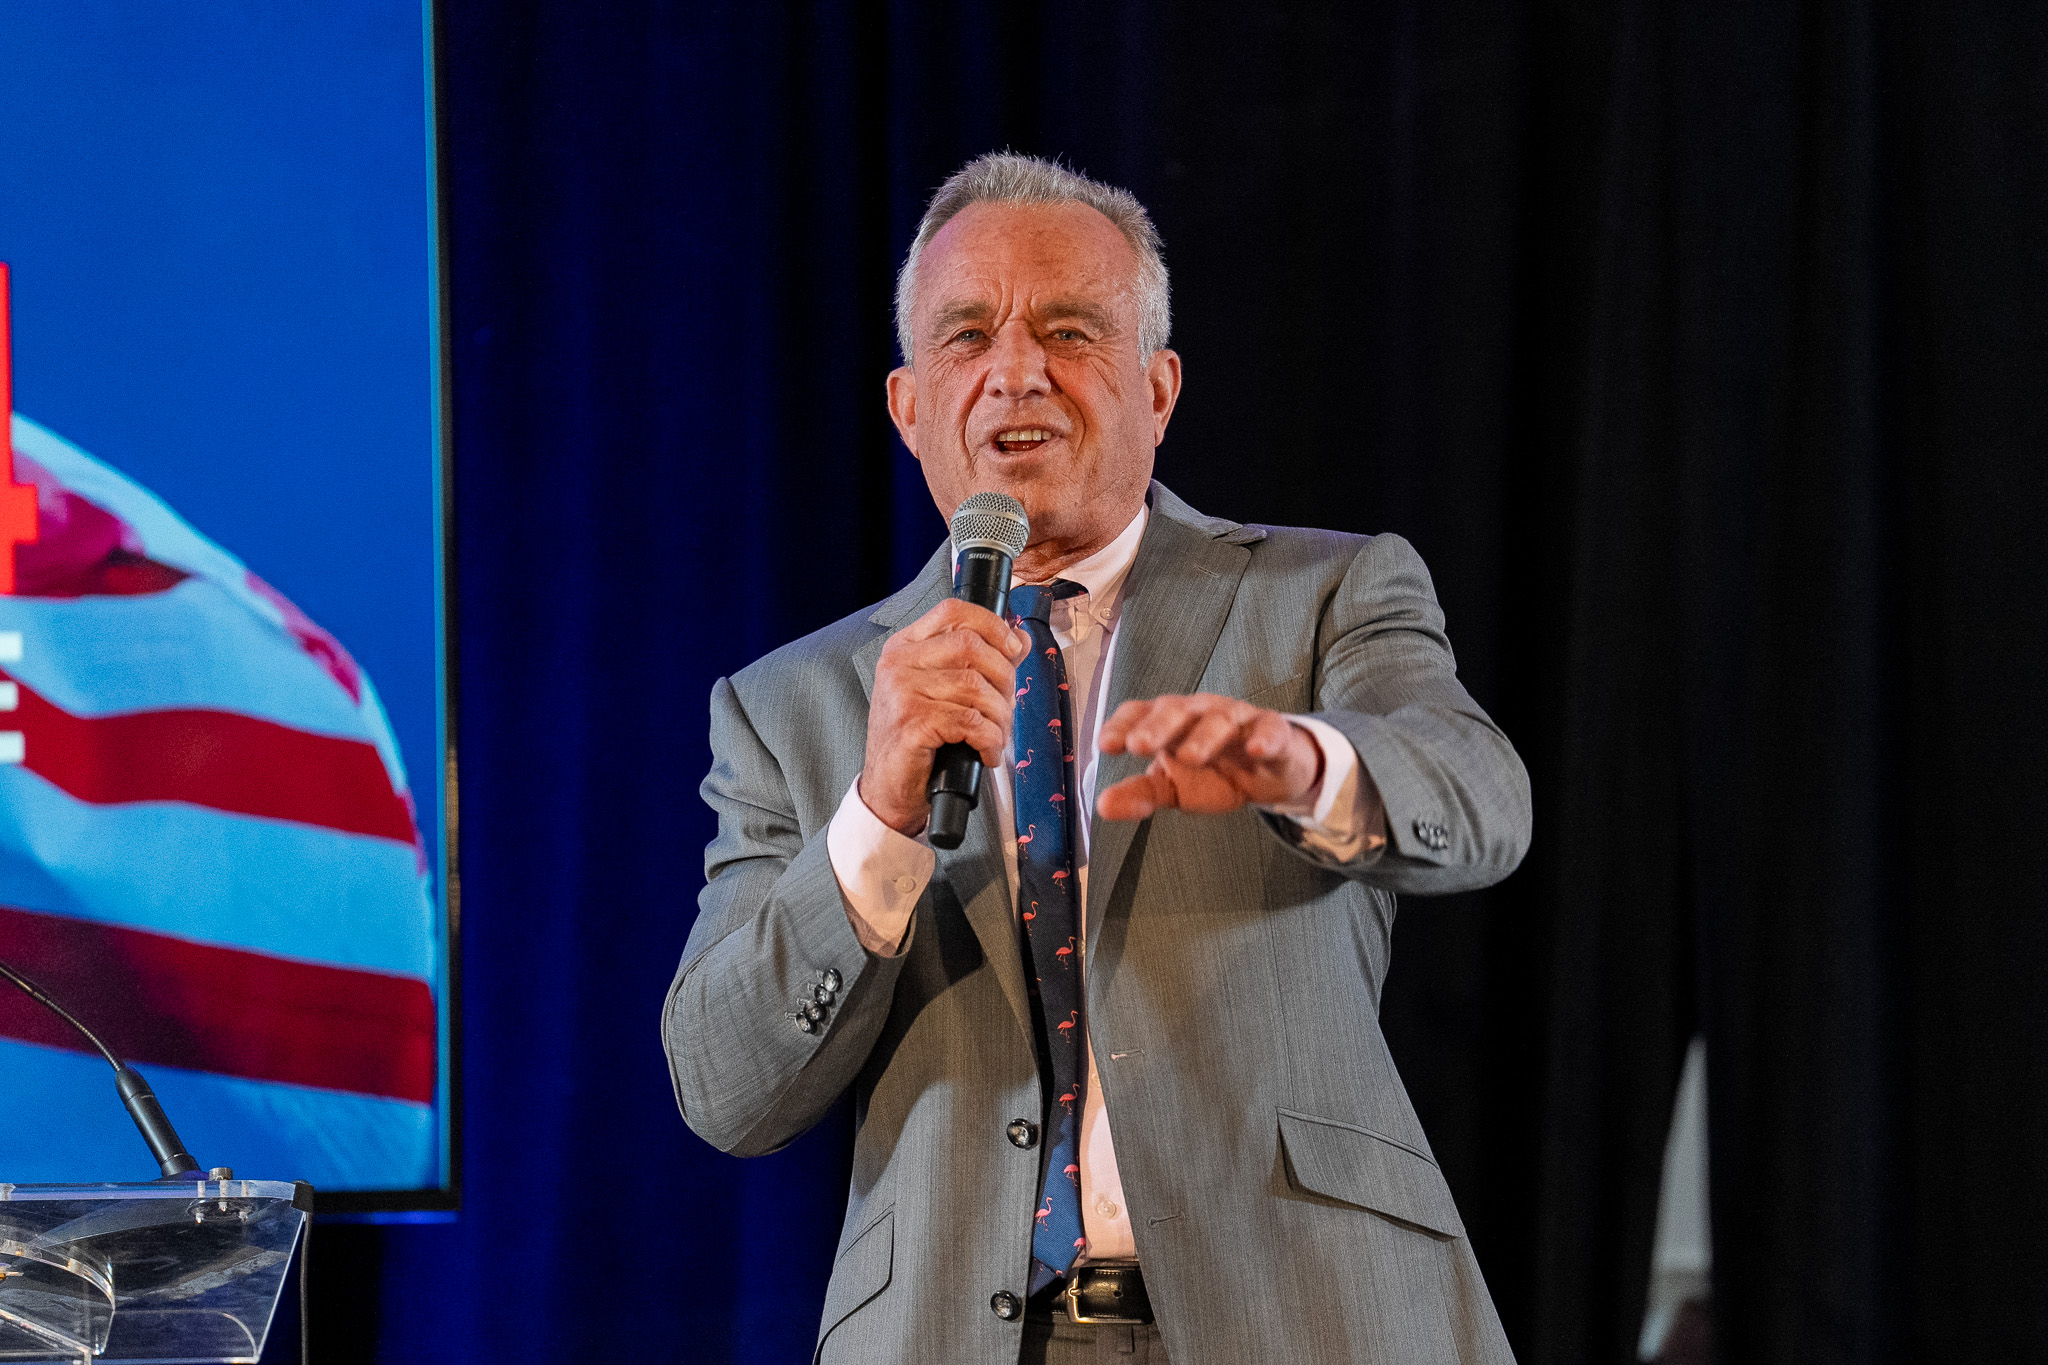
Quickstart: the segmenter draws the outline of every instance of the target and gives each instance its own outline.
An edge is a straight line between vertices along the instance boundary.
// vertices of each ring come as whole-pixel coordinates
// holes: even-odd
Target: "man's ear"
[[[1145,377],[1150,393],[1154,422],[1154,446],[1162,442],[1181,387],[1182,373],[1180,356],[1170,349],[1161,348],[1150,357],[1145,366]]]
[[[914,372],[908,365],[892,370],[886,381],[887,400],[890,416],[906,449],[916,458],[918,451],[915,435],[916,417]]]

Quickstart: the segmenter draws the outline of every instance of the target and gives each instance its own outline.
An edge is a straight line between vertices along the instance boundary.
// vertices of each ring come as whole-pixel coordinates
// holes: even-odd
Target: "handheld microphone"
[[[114,1054],[91,1030],[34,983],[4,962],[0,962],[0,978],[5,978],[71,1026],[96,1048],[115,1070],[117,1089],[124,1105],[160,1166],[163,1180],[203,1178],[197,1160],[189,1154],[145,1079]]]
[[[1006,611],[1013,561],[1028,543],[1029,527],[1025,510],[1017,500],[1001,493],[985,492],[971,495],[960,504],[951,522],[951,536],[957,559],[955,597],[981,605],[1000,616]],[[966,743],[946,743],[937,752],[926,791],[931,804],[928,832],[933,847],[949,850],[957,848],[964,838],[968,817],[977,806],[983,766],[976,751]]]

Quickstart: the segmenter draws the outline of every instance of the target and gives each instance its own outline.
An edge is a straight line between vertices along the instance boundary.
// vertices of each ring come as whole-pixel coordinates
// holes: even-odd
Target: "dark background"
[[[724,1158],[684,1130],[668,1092],[655,1015],[691,921],[710,819],[698,800],[710,682],[773,646],[887,594],[943,532],[884,416],[891,276],[929,189],[972,154],[1003,146],[1061,157],[1144,198],[1166,240],[1187,386],[1158,474],[1196,507],[1241,519],[1403,532],[1432,564],[1468,685],[1519,744],[1536,784],[1537,842],[1524,868],[1490,893],[1405,906],[1385,1023],[1521,1359],[1562,1364],[1633,1357],[1670,1096],[1688,1035],[1708,1034],[1720,1351],[1731,1363],[2048,1360],[2048,1063],[2040,594],[2048,358],[2048,9],[2028,2],[1417,0],[1376,4],[444,4],[441,22],[460,552],[465,1212],[453,1226],[322,1228],[314,1265],[318,1359],[792,1361],[807,1358],[842,1203],[843,1121],[753,1163]]]

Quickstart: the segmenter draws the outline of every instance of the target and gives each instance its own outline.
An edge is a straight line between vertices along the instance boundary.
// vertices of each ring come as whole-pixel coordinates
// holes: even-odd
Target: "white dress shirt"
[[[1115,651],[1122,590],[1150,513],[1143,507],[1114,542],[1058,575],[1087,591],[1052,605],[1051,626],[1064,657],[1074,724],[1079,811],[1093,812],[1099,755],[1097,747]],[[855,780],[828,828],[828,851],[852,926],[866,949],[890,957],[905,951],[914,909],[935,868],[936,855],[924,835],[913,839],[885,825],[861,800]],[[1343,862],[1384,841],[1384,813],[1375,788],[1360,772],[1357,753],[1341,732],[1318,720],[1293,717],[1318,745],[1324,762],[1320,787],[1297,806],[1269,808],[1300,823],[1305,846],[1330,861]],[[1130,1259],[1137,1255],[1091,1045],[1079,1144],[1081,1206],[1089,1260]],[[995,800],[1013,904],[1018,880],[1010,759],[1006,756],[1001,772],[987,774],[984,788]],[[1089,819],[1076,819],[1074,849],[1081,910],[1081,961],[1086,962]]]

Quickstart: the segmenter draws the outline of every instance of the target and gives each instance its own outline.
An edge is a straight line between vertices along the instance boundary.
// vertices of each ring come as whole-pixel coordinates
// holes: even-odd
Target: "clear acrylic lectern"
[[[112,1361],[191,1365],[203,1362],[257,1362],[295,1249],[312,1206],[311,1188],[281,1181],[212,1180],[66,1186],[0,1184],[0,1361]]]

